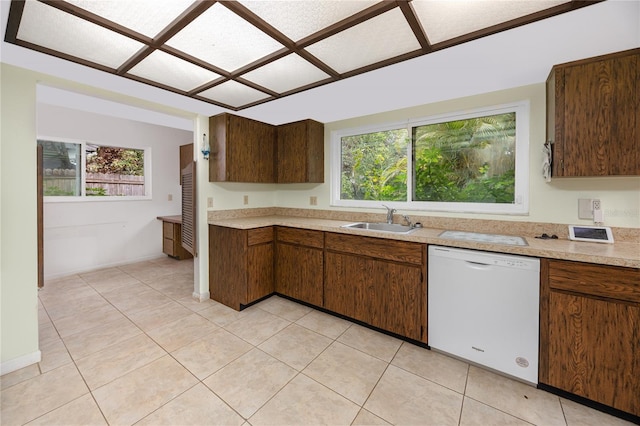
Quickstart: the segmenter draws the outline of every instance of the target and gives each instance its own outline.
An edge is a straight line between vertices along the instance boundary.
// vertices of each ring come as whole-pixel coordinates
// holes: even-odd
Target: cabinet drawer
[[[166,238],[170,239],[174,239],[174,224],[170,222],[164,222],[163,220],[163,237]]]
[[[320,248],[324,248],[324,234],[322,231],[308,230],[294,228],[278,227],[277,230],[277,240],[280,242],[286,242],[306,246]]]
[[[171,256],[175,256],[176,254],[174,248],[174,241],[171,239],[167,238],[163,238],[163,253],[164,253]]]
[[[357,236],[335,233],[326,233],[326,249],[342,252],[388,260],[419,265],[423,265],[423,255],[424,245],[420,243],[409,242],[378,238]]]
[[[590,295],[640,303],[640,269],[601,265],[576,262],[549,260],[549,284],[551,288]]]
[[[259,244],[267,243],[273,241],[274,234],[273,227],[266,227],[262,228],[250,229],[248,232],[248,245],[251,246]]]

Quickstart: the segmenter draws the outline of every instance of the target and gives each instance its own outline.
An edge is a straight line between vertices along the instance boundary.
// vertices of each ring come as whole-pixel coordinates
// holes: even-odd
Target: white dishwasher
[[[533,384],[538,384],[539,295],[539,259],[527,257],[435,246],[429,246],[428,255],[428,343],[430,347],[507,374]]]

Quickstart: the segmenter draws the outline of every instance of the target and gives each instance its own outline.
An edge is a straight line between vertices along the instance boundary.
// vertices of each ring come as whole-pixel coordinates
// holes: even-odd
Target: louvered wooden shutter
[[[186,167],[181,170],[182,198],[182,224],[181,241],[182,247],[194,256],[196,256],[196,183],[195,177],[196,163],[191,161]]]

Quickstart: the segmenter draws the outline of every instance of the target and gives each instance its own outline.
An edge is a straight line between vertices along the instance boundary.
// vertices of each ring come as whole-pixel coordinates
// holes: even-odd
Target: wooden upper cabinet
[[[276,174],[278,183],[324,183],[324,124],[308,119],[300,121],[277,126],[277,159]]]
[[[272,125],[226,113],[210,117],[210,139],[211,153],[209,163],[209,182],[236,182],[275,183],[274,162],[276,134],[276,128]]]
[[[640,158],[638,153],[640,134],[640,48],[554,66],[547,81],[547,139],[553,142],[553,152],[552,175],[558,177],[640,175]]]
[[[324,124],[309,119],[277,126],[225,113],[210,117],[210,139],[211,153],[209,163],[209,182],[288,183],[324,183]]]

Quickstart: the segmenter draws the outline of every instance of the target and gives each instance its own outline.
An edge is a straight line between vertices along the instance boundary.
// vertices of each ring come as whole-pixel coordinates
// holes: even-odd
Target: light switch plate
[[[578,219],[593,219],[593,199],[578,199]]]

